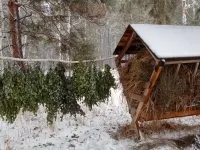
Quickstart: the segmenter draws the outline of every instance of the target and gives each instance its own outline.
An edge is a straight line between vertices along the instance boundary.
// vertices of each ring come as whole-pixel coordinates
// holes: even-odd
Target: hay
[[[174,66],[165,66],[165,67],[162,72],[161,71],[160,77],[152,92],[150,99],[150,103],[147,106],[147,110],[148,114],[153,114],[154,117],[160,113],[162,113],[170,111],[182,111],[186,105],[187,107],[188,105],[188,101],[190,98],[190,93],[186,93],[189,89],[186,79],[187,78],[181,77],[179,76],[175,77],[175,73],[176,67]]]
[[[145,83],[149,81],[151,74],[153,70],[153,66],[154,66],[152,62],[152,57],[150,57],[148,53],[143,53],[143,55],[142,56],[140,52],[138,55],[128,61],[128,62],[125,66],[118,68],[118,71],[120,75],[120,80],[122,84],[123,88],[123,91],[127,101],[129,108],[129,112],[131,108],[137,109],[138,103],[140,102],[134,99],[133,98],[133,94],[137,94],[139,95],[143,94],[144,88]],[[139,60],[141,61],[138,61]]]
[[[157,118],[166,112],[176,112],[183,111],[187,109],[192,106],[195,110],[196,109],[200,108],[200,103],[198,102],[200,99],[200,74],[197,74],[195,82],[194,82],[192,77],[194,72],[195,64],[185,64],[180,66],[181,67],[177,76],[175,78],[175,74],[177,65],[173,65],[165,66],[162,71],[158,80],[151,94],[150,101],[143,111],[144,115],[146,113]],[[138,54],[131,59],[129,61],[125,66],[119,68],[120,80],[122,84],[124,93],[126,97],[128,105],[130,110],[132,108],[137,109],[139,102],[133,99],[133,94],[137,94],[142,95],[144,91],[144,87],[146,82],[148,82],[150,78],[154,68],[154,64],[153,59],[149,53],[145,52],[146,53]]]

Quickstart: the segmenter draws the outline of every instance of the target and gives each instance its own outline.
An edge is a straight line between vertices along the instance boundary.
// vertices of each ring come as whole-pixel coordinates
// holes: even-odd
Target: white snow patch
[[[159,25],[139,24],[131,24],[131,26],[144,41],[149,47],[157,57],[165,59],[166,58],[174,58],[195,57],[200,57],[200,45],[198,39],[200,39],[200,27],[198,26],[181,26],[163,25]]]
[[[46,123],[46,114],[44,109],[42,106],[38,111],[37,117],[27,111],[24,115],[20,114],[14,124],[8,124],[4,121],[0,121],[0,150],[4,150],[8,149],[19,150],[132,150],[134,146],[138,146],[142,143],[145,143],[152,140],[154,138],[177,138],[183,135],[192,134],[197,134],[200,132],[196,129],[193,131],[181,131],[173,133],[168,132],[164,131],[161,133],[154,133],[148,136],[145,141],[138,143],[132,139],[123,139],[117,140],[112,138],[111,133],[118,131],[119,127],[125,125],[130,124],[131,120],[126,103],[125,99],[123,97],[122,87],[119,83],[119,79],[117,71],[112,71],[118,85],[118,89],[111,89],[112,95],[107,103],[103,103],[98,106],[95,106],[93,110],[89,111],[85,105],[82,105],[83,110],[87,113],[85,117],[77,115],[77,117],[75,118],[68,115],[65,116],[62,122],[58,119],[53,126],[49,127]],[[181,120],[172,119],[171,121],[176,121],[191,125],[198,125],[200,121],[200,117],[192,117],[188,117]],[[164,146],[161,148],[158,149],[170,149],[170,147]]]
[[[24,115],[20,114],[14,124],[8,124],[4,121],[0,121],[0,149],[3,150],[10,148],[13,149],[27,150],[50,149],[56,150],[60,149],[65,150],[103,150],[101,149],[110,150],[124,150],[130,145],[134,144],[134,141],[129,140],[125,140],[117,141],[111,138],[110,132],[117,132],[119,126],[125,125],[130,123],[131,119],[126,106],[125,100],[123,100],[123,96],[121,88],[115,89],[117,90],[111,89],[112,95],[107,103],[103,103],[98,106],[94,106],[94,110],[89,111],[86,106],[82,104],[82,108],[86,113],[85,117],[79,115],[75,118],[68,115],[65,116],[62,122],[58,119],[52,127],[47,126],[46,121],[46,114],[44,108],[40,107],[37,117],[27,111]],[[114,71],[114,75],[117,83],[119,83],[117,71]]]

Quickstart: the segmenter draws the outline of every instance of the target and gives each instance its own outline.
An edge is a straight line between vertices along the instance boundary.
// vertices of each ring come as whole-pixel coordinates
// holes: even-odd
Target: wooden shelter
[[[195,108],[191,106],[186,108],[185,106],[183,111],[172,111],[166,112],[161,115],[157,118],[154,118],[152,115],[143,113],[144,108],[150,100],[151,95],[154,88],[157,83],[157,80],[159,80],[160,74],[165,67],[172,65],[176,67],[174,73],[174,77],[178,74],[180,69],[183,64],[191,64],[194,66],[192,70],[192,80],[194,83],[198,71],[200,59],[200,45],[199,41],[200,37],[200,26],[182,26],[160,25],[136,24],[132,24],[127,27],[125,32],[119,42],[113,54],[118,55],[116,59],[116,65],[120,73],[120,79],[123,73],[125,74],[129,68],[129,60],[139,53],[142,55],[148,52],[154,61],[152,69],[152,73],[150,77],[148,82],[146,82],[142,94],[137,94],[133,93],[127,100],[129,111],[131,115],[133,120],[131,125],[138,133],[139,129],[139,124],[138,122],[142,120],[147,121],[158,119],[164,119],[187,116],[196,115],[200,115],[200,109]],[[133,112],[131,102],[133,99],[138,101],[136,108]],[[124,93],[126,97],[128,93]]]

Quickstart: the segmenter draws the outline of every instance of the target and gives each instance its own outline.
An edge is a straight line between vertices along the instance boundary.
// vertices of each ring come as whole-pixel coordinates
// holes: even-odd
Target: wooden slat
[[[158,78],[163,67],[163,66],[160,65],[158,61],[156,65],[156,66],[153,72],[151,77],[149,86],[145,91],[144,96],[145,96],[143,100],[139,103],[138,108],[137,107],[135,118],[133,120],[131,125],[133,128],[136,127],[136,131],[139,135],[138,125],[138,121],[140,118],[142,111],[142,110],[146,104],[146,102],[147,104],[150,98],[150,95],[155,84]]]
[[[121,42],[117,45],[119,46],[123,46],[127,43],[125,42],[119,41]]]
[[[129,38],[131,35],[127,36],[123,36],[120,41],[123,42],[127,42],[125,41],[129,40]]]
[[[143,45],[143,43],[139,41],[135,42],[134,43],[133,41],[132,46],[138,46]]]
[[[136,34],[137,33],[133,32],[128,41],[127,44],[125,44],[121,52],[118,56],[117,59],[120,61],[123,57],[126,52],[131,45],[133,41],[133,40],[136,36]]]
[[[195,59],[197,60],[183,60],[177,61],[179,60],[175,61],[167,61],[166,60],[165,65],[175,64],[179,64],[190,63],[199,63],[200,61],[200,59]]]
[[[130,36],[132,32],[132,30],[131,30],[128,32],[126,31],[123,36]]]
[[[146,82],[144,86],[145,90],[146,89],[150,86],[150,82]]]
[[[196,75],[199,65],[199,63],[196,63],[195,69],[193,75],[193,82],[195,79]]]
[[[143,101],[144,97],[144,96],[136,94],[133,94],[132,98],[138,101]]]
[[[178,64],[177,69],[176,67],[175,78],[177,76],[181,66],[181,64]]]
[[[154,118],[156,117],[146,115],[141,117],[141,119],[143,119],[145,121],[151,121],[156,119],[157,120],[167,119],[181,117],[191,116],[196,115],[200,115],[200,110],[185,110],[187,111],[179,112],[167,112],[164,114],[160,116],[158,117],[160,118]]]

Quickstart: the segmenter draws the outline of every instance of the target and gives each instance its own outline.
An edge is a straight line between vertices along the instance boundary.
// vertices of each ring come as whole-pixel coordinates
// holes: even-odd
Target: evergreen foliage
[[[84,115],[83,111],[78,103],[78,100],[84,102],[91,110],[93,105],[97,105],[99,101],[100,102],[104,102],[110,95],[110,88],[115,86],[113,75],[110,73],[110,69],[107,65],[104,71],[98,70],[96,66],[92,65],[88,66],[81,64],[74,66],[74,72],[72,77],[65,77],[65,69],[63,64],[59,63],[55,68],[50,68],[47,74],[45,76],[39,66],[31,67],[25,72],[22,71],[18,68],[14,67],[5,69],[3,74],[0,78],[0,117],[9,123],[13,123],[21,110],[23,112],[28,111],[34,113],[36,116],[39,106],[41,105],[45,106],[47,114],[47,120],[48,124],[52,124],[54,119],[56,119],[58,113],[62,113],[61,120],[64,115],[68,114],[76,116],[76,114]]]
[[[76,95],[76,99],[80,100],[84,100],[84,102],[91,110],[93,105],[97,105],[99,101],[100,102],[105,102],[110,95],[110,88],[115,86],[114,78],[113,77],[110,71],[110,68],[107,64],[105,67],[104,71],[102,71],[98,70],[96,66],[91,64],[89,67],[87,67],[82,64],[79,65],[75,67],[73,76],[74,86],[73,84],[75,95]]]

